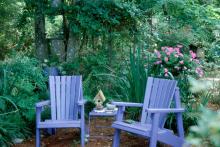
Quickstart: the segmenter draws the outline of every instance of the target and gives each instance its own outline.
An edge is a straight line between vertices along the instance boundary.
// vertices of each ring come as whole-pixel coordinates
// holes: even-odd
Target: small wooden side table
[[[116,118],[117,110],[112,112],[105,112],[107,111],[101,112],[97,112],[94,110],[92,110],[89,114],[89,120],[88,124],[89,122],[88,127],[88,133],[89,137],[93,137],[104,138],[109,138],[107,137],[106,137],[99,135],[90,136],[90,126],[91,120],[92,118],[103,117],[113,117],[114,119]],[[97,124],[93,127],[98,128],[111,128],[111,126],[100,126]]]

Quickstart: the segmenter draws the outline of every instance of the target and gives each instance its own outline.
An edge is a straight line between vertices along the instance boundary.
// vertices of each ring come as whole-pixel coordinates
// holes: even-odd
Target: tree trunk
[[[52,0],[51,2],[51,6],[55,8],[57,8],[59,5],[60,7],[61,1],[62,0]]]
[[[44,7],[43,5],[43,1],[41,0],[37,0],[36,3],[37,8],[36,6],[35,19],[35,40],[36,50],[36,54],[37,58],[39,58],[42,62],[43,60],[48,58],[48,51],[46,38],[45,21],[45,17],[43,11]]]
[[[65,15],[65,11],[62,7],[63,24],[63,39],[64,37],[63,41],[65,46],[65,53],[64,56],[66,62],[67,60],[67,55],[68,45],[69,35],[70,29],[68,28],[68,24],[67,19]],[[65,1],[63,0],[61,1],[64,6],[65,2]]]
[[[56,38],[52,39],[51,40],[51,56],[54,57],[58,57],[59,61],[60,62],[64,62],[65,60],[65,45],[62,39]]]
[[[79,36],[74,34],[71,32],[70,31],[69,36],[67,48],[67,61],[72,61],[76,55],[75,55],[78,50],[79,52],[80,44],[80,40]]]

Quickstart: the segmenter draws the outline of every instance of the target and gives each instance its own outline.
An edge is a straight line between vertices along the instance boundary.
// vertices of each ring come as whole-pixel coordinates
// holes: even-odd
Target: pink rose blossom
[[[177,54],[182,57],[183,57],[183,54],[181,53]]]
[[[171,47],[166,48],[168,49],[168,52],[172,52],[171,53],[175,50]]]
[[[180,56],[177,54],[173,55],[177,58]]]
[[[165,51],[166,47],[161,47],[161,50],[164,51]]]
[[[154,51],[157,56],[157,58],[161,58],[161,54],[160,53],[158,50],[154,50]]]
[[[164,73],[168,73],[168,69],[166,68],[164,68]]]
[[[166,52],[167,55],[170,56],[171,52]]]
[[[168,62],[169,58],[167,57],[164,58],[165,62]]]
[[[157,61],[153,64],[157,64],[157,65],[162,63],[161,59],[160,61]]]
[[[192,59],[195,59],[197,57],[196,53],[194,53],[191,49],[190,52]]]
[[[165,73],[165,77],[168,77],[168,73]]]
[[[182,45],[177,45],[178,48],[182,48],[184,46]]]
[[[178,53],[180,53],[180,48],[174,48],[174,50]]]
[[[200,61],[198,59],[194,59],[194,61],[198,64],[200,64]]]
[[[178,63],[183,64],[184,64],[184,61],[181,61]]]
[[[199,77],[202,77],[204,74],[203,70],[199,67],[197,67],[195,72],[197,73]]]

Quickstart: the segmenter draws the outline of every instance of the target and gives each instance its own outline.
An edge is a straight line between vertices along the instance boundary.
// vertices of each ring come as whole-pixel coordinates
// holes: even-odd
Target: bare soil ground
[[[91,137],[90,137],[88,142],[85,147],[110,147],[112,146],[112,142],[113,134],[114,130],[111,128],[99,128],[95,127],[95,125],[104,126],[110,126],[112,121],[111,119],[98,118],[96,121],[92,119],[90,133]],[[49,136],[43,136],[41,140],[42,144],[42,147],[80,147],[80,134],[79,129],[58,129],[55,135]],[[135,136],[134,135],[123,132],[122,131],[121,138],[121,147],[140,147],[147,146],[147,140],[143,138]],[[15,145],[14,147],[35,147],[35,137],[33,137],[33,138],[23,142],[23,143]],[[100,137],[94,137],[98,135]]]

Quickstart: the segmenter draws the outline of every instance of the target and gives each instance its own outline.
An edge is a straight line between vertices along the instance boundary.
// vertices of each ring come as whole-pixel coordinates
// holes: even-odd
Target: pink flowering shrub
[[[164,46],[166,47],[161,47],[161,49],[159,50],[154,50],[154,54],[152,60],[151,58],[152,65],[152,69],[150,70],[153,70],[155,74],[159,72],[161,75],[165,76],[169,76],[169,74],[172,74],[173,76],[177,76],[183,73],[186,73],[191,75],[195,75],[199,77],[203,77],[204,73],[201,67],[200,61],[197,58],[197,57],[196,53],[191,50],[189,52],[185,52],[183,51],[183,47],[182,45],[178,45],[174,47]]]

